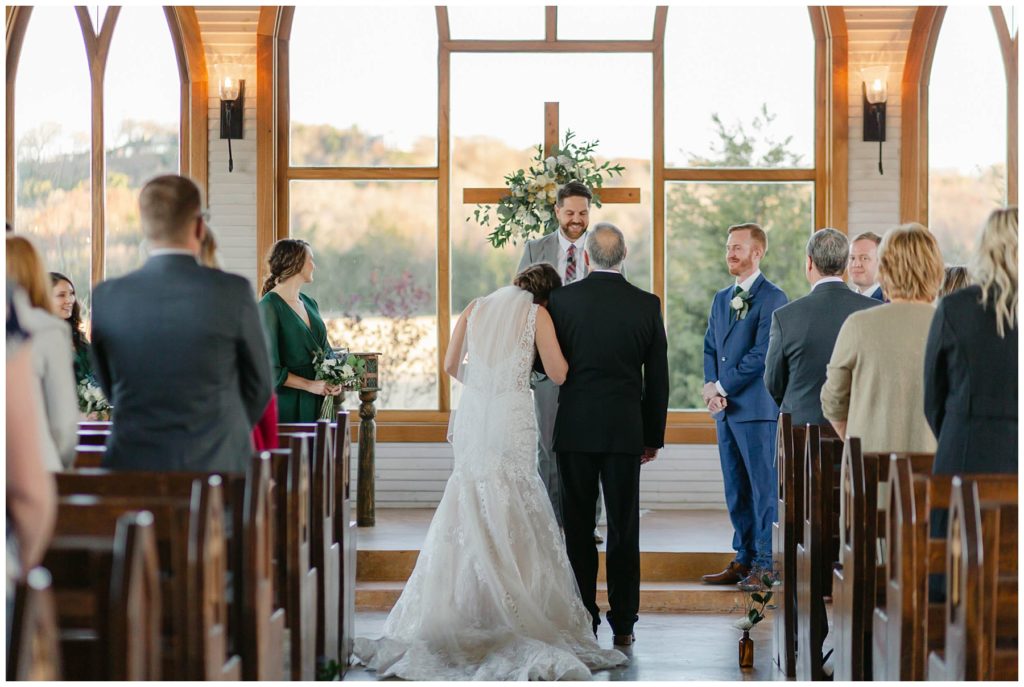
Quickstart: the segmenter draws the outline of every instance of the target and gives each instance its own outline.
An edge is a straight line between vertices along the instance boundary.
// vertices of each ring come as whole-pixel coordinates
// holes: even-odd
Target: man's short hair
[[[882,237],[871,231],[867,231],[859,234],[850,241],[851,244],[861,240],[870,240],[877,246],[881,244]]]
[[[614,224],[607,222],[600,222],[590,229],[586,242],[586,250],[595,268],[600,269],[611,269],[620,266],[626,257],[626,247],[623,233]]]
[[[576,180],[568,182],[559,188],[556,195],[556,203],[557,207],[562,207],[566,198],[571,197],[583,197],[587,199],[588,207],[592,199],[593,195],[589,187],[585,184]]]
[[[816,270],[823,276],[838,276],[842,274],[848,263],[849,241],[843,233],[833,228],[824,228],[812,234],[807,243],[806,250]]]
[[[178,175],[163,175],[152,179],[144,185],[139,197],[140,219],[145,237],[150,240],[165,242],[178,242],[185,238],[191,220],[198,218],[201,208],[202,201],[200,192],[196,184],[186,177]]]
[[[767,237],[766,233],[758,223],[743,223],[730,226],[726,234],[730,235],[736,231],[741,231],[745,230],[750,232],[752,239],[762,247],[764,253],[767,249]]]

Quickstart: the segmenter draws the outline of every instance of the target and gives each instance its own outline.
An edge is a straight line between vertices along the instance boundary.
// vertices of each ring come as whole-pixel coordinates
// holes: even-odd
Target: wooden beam
[[[443,6],[435,6],[435,12],[437,23],[437,30],[439,45],[450,41],[450,29],[447,10],[447,7]]]
[[[7,222],[14,226],[16,210],[16,161],[17,155],[15,135],[15,100],[17,68],[25,35],[32,10],[31,6],[7,7],[6,20],[6,98],[5,121],[6,125],[5,138],[6,166],[5,195],[6,203],[5,214]]]
[[[657,6],[655,12],[653,32],[653,39],[655,43],[663,49],[664,45],[664,40],[667,22],[668,6]]]
[[[553,42],[557,40],[557,6],[545,6],[545,42]]]
[[[658,46],[652,55],[652,187],[652,292],[660,298],[663,317],[666,311],[665,250],[665,100],[664,30],[667,7],[658,7],[655,12],[654,38]]]
[[[783,182],[788,181],[815,181],[816,173],[814,168],[754,168],[746,169],[724,168],[666,168],[665,173],[666,180],[675,181],[746,181],[750,182],[767,181]]]
[[[539,53],[562,52],[585,53],[647,53],[655,51],[655,42],[651,40],[613,40],[605,41],[583,40],[558,40],[551,42],[544,40],[482,40],[454,39],[441,44],[451,52],[464,52]]]
[[[826,19],[830,33],[831,63],[831,107],[829,133],[830,154],[827,167],[827,183],[829,203],[827,225],[848,232],[849,192],[849,45],[844,9],[836,6],[826,8]]]
[[[556,102],[545,102],[544,107],[544,151],[545,157],[552,155],[554,151],[558,148],[560,139],[559,118],[559,104]]]
[[[441,44],[438,53],[438,84],[437,141],[438,145],[437,216],[437,279],[436,284],[437,304],[437,342],[438,408],[445,412],[451,409],[450,386],[448,377],[444,371],[444,358],[450,341],[451,323],[451,306],[450,285],[451,265],[450,242],[450,177],[451,173],[450,144],[450,106],[451,93],[450,52]]]
[[[208,176],[208,78],[206,60],[198,19],[194,7],[184,6],[165,7],[176,46],[176,52],[179,56],[179,73],[182,79],[181,164],[181,173],[188,176],[198,185],[208,205],[209,201]]]
[[[640,203],[640,187],[606,187],[594,190],[599,196],[602,204],[633,204]],[[463,192],[463,204],[480,204],[497,203],[508,194],[508,188],[465,188]]]
[[[290,180],[436,180],[440,178],[440,167],[288,167],[286,177]]]
[[[260,9],[256,39],[256,193],[257,203],[256,207],[257,283],[261,283],[266,276],[263,256],[267,255],[276,239],[276,205],[279,200],[277,191],[275,104],[274,95],[277,65],[275,61],[275,44],[280,8],[276,6],[265,6]]]
[[[268,254],[273,242],[290,236],[290,185],[287,173],[290,162],[290,80],[287,76],[290,69],[290,37],[295,10],[295,6],[282,6],[279,11],[275,39],[276,56],[275,61],[275,92],[276,111],[275,132],[275,195],[276,201],[273,233],[269,231],[266,240],[271,241],[258,256],[262,271],[264,256]]]
[[[1001,50],[1007,86],[1007,177],[1007,205],[1018,205],[1018,68],[1017,35],[1011,36],[1002,9],[997,6],[991,6],[990,10],[995,26]]]

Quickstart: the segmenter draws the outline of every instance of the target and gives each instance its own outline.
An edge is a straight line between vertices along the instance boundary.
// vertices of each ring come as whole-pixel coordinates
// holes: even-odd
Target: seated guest
[[[1017,417],[1018,387],[1017,268],[1018,219],[1016,207],[993,211],[982,233],[972,267],[977,284],[962,289],[940,300],[928,335],[924,368],[924,413],[938,440],[934,471],[941,474],[972,473],[1018,473],[1018,440]]]
[[[319,313],[318,303],[309,296],[300,292],[300,287],[313,281],[315,265],[309,243],[299,239],[283,239],[275,242],[268,260],[268,276],[262,288],[262,298],[259,305],[269,347],[280,422],[287,423],[308,423],[317,421],[325,394],[341,395],[344,389],[316,379],[313,361],[316,354],[329,348],[325,323]]]
[[[189,178],[169,174],[148,181],[139,197],[141,227],[153,250],[143,267],[122,277],[99,284],[94,291],[92,355],[96,377],[113,405],[113,426],[102,465],[115,469],[179,471],[243,471],[252,449],[251,430],[266,407],[271,391],[269,361],[255,301],[246,278],[198,265],[197,258],[205,228],[199,190]]]
[[[939,293],[939,298],[942,298],[954,292],[966,287],[970,284],[970,280],[968,271],[966,265],[946,265],[944,273],[944,278]]]
[[[6,262],[8,278],[20,287],[27,296],[29,306],[21,314],[21,326],[32,334],[32,358],[35,383],[43,403],[40,426],[42,430],[41,456],[48,471],[57,471],[70,467],[74,462],[77,439],[78,404],[72,362],[72,344],[67,325],[51,311],[52,302],[47,274],[40,256],[30,241],[22,236],[11,234],[6,237]]]
[[[810,293],[773,311],[764,378],[765,386],[782,411],[791,414],[794,425],[816,424],[828,425],[821,409],[820,390],[825,381],[826,371],[840,328],[850,314],[878,305],[878,301],[855,293],[844,284],[842,278],[849,252],[849,242],[844,234],[831,227],[815,232],[807,243],[805,275],[812,287]]]
[[[53,477],[48,474],[41,459],[41,401],[35,384],[30,335],[20,324],[20,316],[28,307],[22,292],[13,290],[9,281],[7,285],[6,354],[6,451],[5,482],[6,583],[7,601],[6,624],[9,651],[13,616],[13,600],[15,583],[30,569],[41,561],[52,532],[56,516],[56,491]],[[20,304],[15,302],[15,293],[20,297]]]
[[[93,376],[90,353],[90,344],[83,331],[82,324],[81,305],[76,296],[76,291],[73,283],[68,277],[58,272],[50,272],[52,291],[53,311],[70,325],[71,333],[71,338],[74,350],[74,368],[76,385],[87,379],[92,380]]]
[[[840,437],[860,436],[864,452],[935,452],[936,442],[923,413],[923,363],[926,338],[935,310],[933,304],[943,277],[943,262],[935,237],[923,226],[915,223],[901,226],[888,231],[879,248],[879,272],[882,286],[891,302],[850,315],[841,327],[827,370],[827,378],[821,392],[822,411]]]
[[[850,288],[858,293],[875,299],[884,302],[886,298],[878,278],[879,270],[878,253],[881,237],[872,232],[863,232],[855,237],[850,245],[849,265],[848,270],[850,278]]]

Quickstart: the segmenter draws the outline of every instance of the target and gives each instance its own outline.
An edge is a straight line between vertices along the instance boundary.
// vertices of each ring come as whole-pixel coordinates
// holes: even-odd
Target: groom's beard
[[[588,230],[588,225],[583,223],[573,222],[566,225],[561,225],[560,230],[565,238],[573,242],[579,239]]]

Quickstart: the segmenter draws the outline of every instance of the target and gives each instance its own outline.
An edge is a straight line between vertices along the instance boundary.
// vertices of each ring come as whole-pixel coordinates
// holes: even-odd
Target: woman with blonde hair
[[[924,371],[925,393],[923,410],[938,440],[934,472],[942,474],[973,473],[1018,473],[1017,447],[1018,355],[1017,302],[1018,208],[1009,207],[992,212],[980,236],[979,246],[970,269],[976,284],[945,297],[940,301],[928,335]]]
[[[70,329],[65,322],[54,313],[49,276],[39,255],[32,243],[23,236],[9,234],[6,239],[6,258],[7,278],[22,288],[27,296],[30,307],[19,313],[22,325],[32,336],[32,359],[34,375],[38,383],[38,396],[42,402],[38,415],[46,420],[40,424],[44,432],[41,441],[43,463],[49,471],[57,471],[70,467],[74,462],[78,413],[78,407],[73,364],[73,352]]]
[[[934,305],[944,274],[943,260],[936,239],[924,226],[915,223],[892,228],[884,237],[879,248],[879,278],[889,303],[850,315],[841,328],[827,370],[827,378],[820,395],[823,413],[841,437],[858,436],[865,452],[935,452],[936,441],[923,413],[924,386],[921,373],[928,329],[935,311]]]

